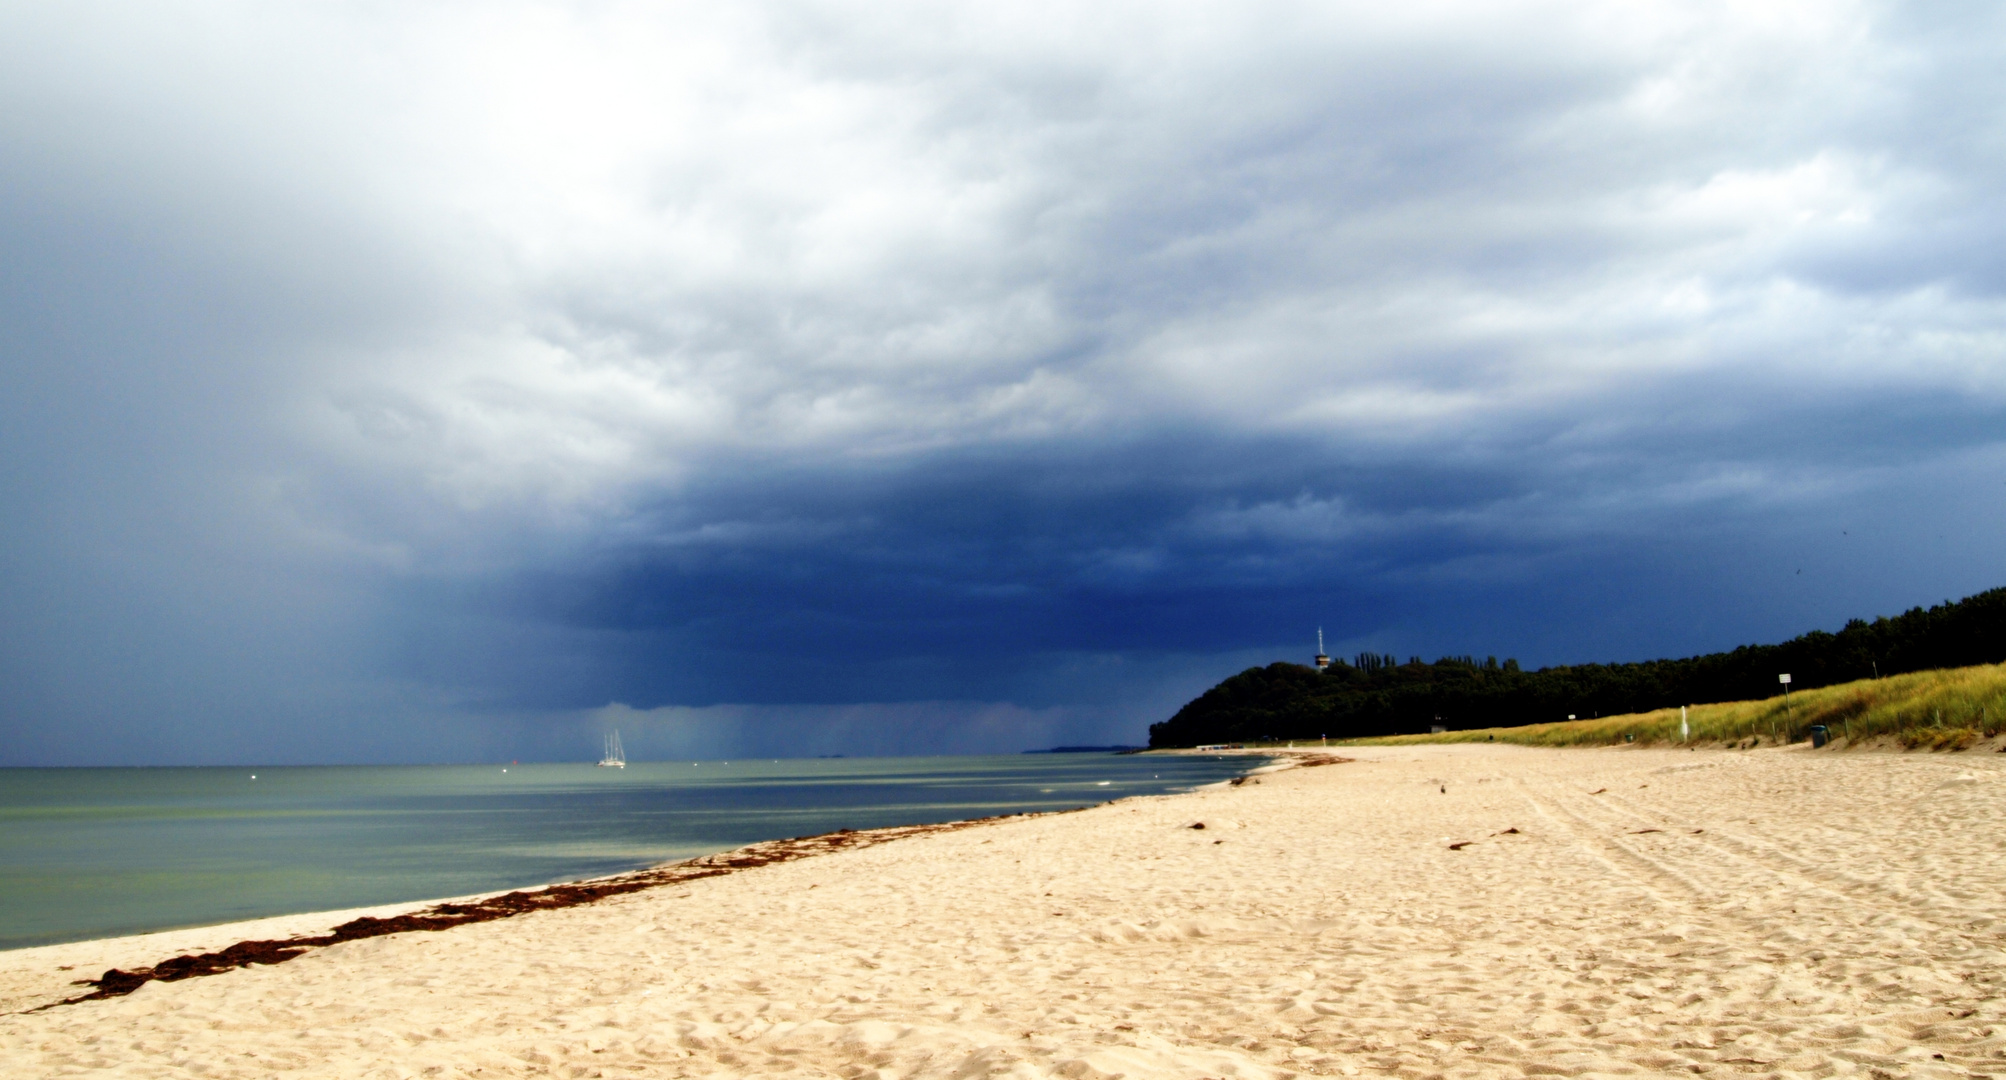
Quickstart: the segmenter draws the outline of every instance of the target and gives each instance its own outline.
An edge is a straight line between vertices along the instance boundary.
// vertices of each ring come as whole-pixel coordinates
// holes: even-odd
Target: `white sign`
[[[1792,679],[1790,674],[1779,674],[1778,679],[1779,683],[1787,685],[1791,683]]]

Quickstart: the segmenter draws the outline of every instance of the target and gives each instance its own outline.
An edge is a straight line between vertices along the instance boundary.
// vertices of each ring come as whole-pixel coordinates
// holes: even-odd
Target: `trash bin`
[[[1825,746],[1829,740],[1828,728],[1824,725],[1812,725],[1809,730],[1813,748],[1819,748]]]

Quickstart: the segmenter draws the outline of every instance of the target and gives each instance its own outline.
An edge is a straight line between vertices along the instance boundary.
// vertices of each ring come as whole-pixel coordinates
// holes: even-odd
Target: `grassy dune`
[[[1825,724],[1833,739],[1848,745],[1869,741],[1892,742],[1908,748],[1961,749],[2006,730],[2006,665],[1986,665],[1912,673],[1791,693],[1787,706],[1784,697],[1689,707],[1690,742],[1756,745],[1808,739],[1811,725]],[[1681,741],[1680,710],[1674,708],[1598,719],[1356,740],[1358,746],[1493,741],[1543,746],[1606,745],[1616,743],[1663,744]]]

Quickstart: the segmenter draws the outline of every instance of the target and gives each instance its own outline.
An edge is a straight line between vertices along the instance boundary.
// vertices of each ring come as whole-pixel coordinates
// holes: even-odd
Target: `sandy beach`
[[[2006,755],[1429,746],[1344,751],[1351,763],[1271,772],[1234,786],[929,834],[503,920],[331,945],[284,964],[145,986],[128,996],[0,1017],[0,1075],[475,1077],[812,1075],[862,1078],[1109,1077],[1471,1076],[1679,1074],[2006,1078]],[[343,913],[0,953],[0,1001],[18,1011],[81,992],[70,980],[253,938],[324,931]]]

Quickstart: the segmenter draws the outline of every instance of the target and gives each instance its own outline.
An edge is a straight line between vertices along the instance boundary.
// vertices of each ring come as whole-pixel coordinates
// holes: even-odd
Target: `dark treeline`
[[[1416,656],[1401,664],[1392,656],[1362,654],[1350,662],[1336,659],[1326,671],[1286,661],[1249,669],[1222,682],[1149,730],[1152,748],[1275,739],[1349,738],[1428,731],[1436,723],[1452,730],[1515,725],[1647,711],[1661,707],[1766,698],[1780,693],[1778,674],[1792,674],[1792,689],[1806,689],[1868,677],[2006,661],[2006,587],[1957,601],[1873,621],[1853,620],[1837,633],[1814,631],[1781,644],[1743,646],[1730,652],[1636,663],[1563,666],[1524,672],[1515,661],[1448,656],[1429,664]]]

